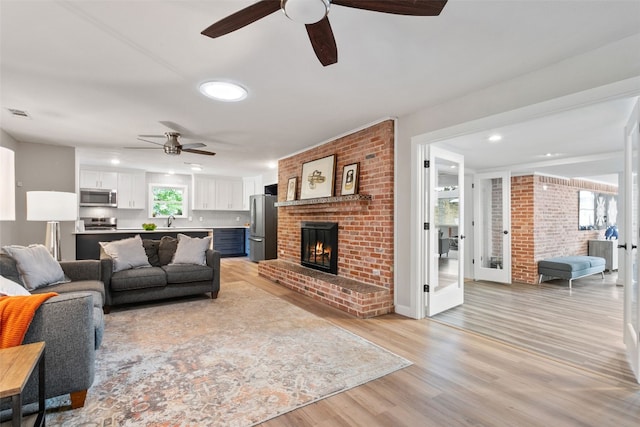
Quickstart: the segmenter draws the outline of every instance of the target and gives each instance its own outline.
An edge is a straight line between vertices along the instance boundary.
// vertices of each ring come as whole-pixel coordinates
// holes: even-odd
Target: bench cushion
[[[575,271],[586,270],[591,268],[605,265],[605,259],[600,257],[586,256],[567,256],[565,257],[559,257],[551,258],[539,261],[538,266],[543,269],[550,269],[564,271]]]

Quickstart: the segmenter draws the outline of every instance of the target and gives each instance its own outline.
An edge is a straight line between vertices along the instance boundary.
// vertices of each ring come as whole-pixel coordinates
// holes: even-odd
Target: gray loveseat
[[[95,354],[100,345],[104,330],[103,303],[105,299],[104,285],[100,280],[100,262],[96,260],[66,261],[60,262],[62,269],[71,282],[30,290],[31,293],[58,292],[58,296],[49,299],[38,308],[23,340],[24,344],[42,341],[46,343],[45,355],[46,375],[46,398],[70,394],[73,408],[83,407],[87,391],[94,381],[95,367]],[[22,285],[18,270],[14,259],[5,254],[0,254],[0,275]],[[24,403],[37,402],[37,370],[28,383],[23,399]],[[2,410],[10,407],[10,402],[2,401]]]
[[[220,252],[208,248],[204,254],[206,261],[206,265],[187,264],[171,264],[177,249],[178,239],[166,236],[159,240],[141,239],[150,266],[146,266],[139,268],[130,268],[114,272],[114,260],[102,246],[100,251],[102,280],[106,289],[106,312],[109,312],[110,306],[131,303],[144,302],[163,299],[209,293],[212,299],[216,299],[220,288]]]

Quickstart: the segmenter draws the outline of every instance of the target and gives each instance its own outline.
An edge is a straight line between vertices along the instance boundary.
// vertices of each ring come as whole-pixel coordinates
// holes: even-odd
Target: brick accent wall
[[[555,256],[588,255],[588,240],[604,238],[604,230],[578,230],[578,192],[583,189],[600,193],[617,194],[617,187],[593,182],[536,175],[512,177],[511,181],[512,191],[511,195],[512,265],[512,281],[534,284],[538,281],[537,263],[539,260]]]
[[[300,260],[300,224],[305,221],[326,221],[338,223],[339,254],[338,259],[338,276],[385,288],[388,292],[388,298],[393,302],[394,228],[394,120],[388,120],[279,161],[278,200],[285,201],[289,177],[297,177],[296,199],[299,198],[302,181],[301,173],[303,163],[334,154],[336,158],[334,196],[340,196],[343,166],[359,162],[359,193],[372,196],[372,200],[280,207],[278,211],[278,260],[287,261],[298,264]],[[389,302],[377,302],[389,307]]]

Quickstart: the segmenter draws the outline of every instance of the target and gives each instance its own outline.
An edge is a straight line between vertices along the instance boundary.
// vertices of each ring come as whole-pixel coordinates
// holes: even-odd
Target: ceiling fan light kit
[[[334,5],[384,13],[413,16],[438,16],[442,11],[448,0],[261,0],[214,23],[200,33],[211,38],[219,37],[244,27],[280,10],[291,20],[305,24],[310,42],[317,57],[323,66],[328,66],[337,62],[337,47],[328,16],[329,8]]]
[[[281,7],[287,17],[295,22],[305,24],[312,24],[320,21],[328,15],[330,5],[329,0],[281,0]]]

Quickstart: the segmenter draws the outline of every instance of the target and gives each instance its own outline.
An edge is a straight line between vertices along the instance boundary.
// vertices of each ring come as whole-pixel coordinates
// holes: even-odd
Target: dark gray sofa
[[[146,302],[155,300],[209,293],[212,299],[216,299],[220,288],[220,252],[210,249],[206,251],[206,265],[184,264],[171,265],[171,261],[177,247],[177,239],[165,236],[161,240],[141,239],[151,267],[134,268],[113,272],[113,259],[101,248],[100,255],[102,280],[105,284],[106,294],[106,312],[108,313],[111,306],[130,303]]]
[[[104,331],[103,303],[106,295],[104,285],[100,280],[100,262],[96,260],[66,261],[60,262],[62,269],[71,282],[31,290],[30,293],[57,292],[58,296],[49,299],[38,308],[23,340],[24,344],[42,341],[46,343],[45,355],[46,375],[46,398],[70,394],[73,408],[83,406],[87,391],[94,381],[95,367],[95,354],[101,343]],[[15,261],[6,254],[0,254],[0,275],[22,285]],[[30,379],[23,397],[23,403],[37,402],[37,369]],[[2,401],[2,410],[10,408],[10,402]]]

